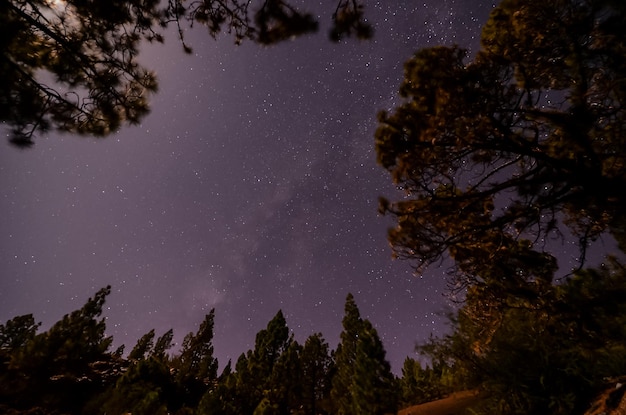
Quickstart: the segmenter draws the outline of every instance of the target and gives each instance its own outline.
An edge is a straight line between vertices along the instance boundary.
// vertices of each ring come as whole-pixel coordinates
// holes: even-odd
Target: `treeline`
[[[423,368],[415,359],[407,358],[401,379],[394,376],[385,357],[385,350],[376,330],[368,320],[362,318],[352,295],[347,296],[340,343],[333,351],[320,333],[311,334],[302,345],[295,341],[281,310],[256,337],[254,349],[242,354],[232,367],[230,360],[218,374],[218,362],[214,355],[214,310],[207,314],[196,332],[187,334],[178,353],[168,353],[173,345],[173,330],[157,336],[154,329],[143,335],[127,354],[122,347],[111,351],[112,337],[106,336],[105,320],[101,314],[110,286],[97,292],[82,308],[65,316],[46,332],[38,333],[39,325],[31,315],[18,316],[0,325],[0,412],[7,414],[180,414],[379,414],[394,413],[400,407],[437,398],[450,391],[453,385],[444,380],[451,369],[439,364]]]
[[[362,318],[352,294],[347,296],[339,344],[333,351],[320,332],[311,335],[299,345],[280,310],[256,336],[255,346],[219,372],[214,353],[214,310],[207,314],[196,332],[187,334],[179,350],[172,354],[173,330],[157,335],[153,329],[141,337],[127,354],[123,346],[111,351],[112,338],[107,335],[102,309],[111,287],[103,288],[81,308],[63,317],[47,331],[38,334],[39,325],[31,315],[18,316],[0,325],[0,413],[12,415],[111,414],[243,415],[324,414],[391,414],[402,408],[443,397],[456,390],[477,389],[483,395],[471,409],[477,414],[583,414],[598,393],[624,379],[626,372],[626,267],[611,257],[599,268],[582,271],[558,284],[540,286],[522,296],[471,287],[461,309],[451,317],[453,331],[443,338],[434,338],[418,348],[428,365],[407,357],[400,377],[393,376],[377,331],[368,320]],[[619,404],[626,387],[611,392],[611,404]]]

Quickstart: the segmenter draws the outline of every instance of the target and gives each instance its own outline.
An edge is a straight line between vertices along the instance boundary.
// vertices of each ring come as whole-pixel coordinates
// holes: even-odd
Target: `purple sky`
[[[410,2],[368,2],[366,11],[376,29],[374,41],[333,44],[327,39],[328,21],[335,2],[305,3],[320,14],[320,33],[265,49],[250,43],[237,47],[229,36],[213,41],[200,27],[187,34],[195,54],[185,55],[173,32],[167,33],[166,44],[145,48],[141,60],[159,74],[160,90],[152,100],[152,112],[139,127],[126,127],[106,140],[51,134],[39,138],[32,150],[20,151],[0,141],[0,322],[30,312],[45,328],[82,304],[98,289],[109,284],[114,288],[106,304],[108,332],[129,351],[140,336],[155,327],[158,336],[172,327],[178,344],[187,332],[195,331],[210,308],[216,307],[215,348],[221,366],[254,345],[254,337],[281,308],[298,341],[321,331],[334,349],[338,340],[346,295],[352,291],[363,316],[371,320],[382,338],[395,373],[407,355],[413,355],[414,343],[425,341],[431,333],[443,333],[447,308],[442,270],[433,269],[422,277],[413,276],[408,263],[392,261],[385,233],[391,222],[377,215],[377,197],[395,193],[389,175],[375,163],[374,136],[377,111],[394,107],[404,62],[419,48],[441,44],[476,47],[480,27],[487,17],[493,3],[469,0]]]

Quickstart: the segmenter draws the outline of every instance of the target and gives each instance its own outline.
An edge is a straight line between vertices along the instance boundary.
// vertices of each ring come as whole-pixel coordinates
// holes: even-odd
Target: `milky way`
[[[444,331],[445,313],[450,306],[445,296],[444,270],[434,269],[418,278],[407,263],[392,260],[385,233],[392,222],[377,215],[377,197],[396,195],[389,175],[375,163],[374,138],[377,112],[397,105],[403,63],[419,48],[443,44],[477,48],[479,31],[493,5],[469,0],[425,2],[368,2],[366,12],[376,29],[374,41],[331,43],[326,36],[333,1],[305,5],[320,14],[321,32],[273,47],[234,46],[233,38],[225,35],[214,41],[199,27],[186,34],[195,53],[186,56],[174,33],[167,33],[167,44],[146,47],[140,60],[157,72],[161,88],[152,100],[152,112],[139,126],[127,127],[105,140],[53,134],[38,138],[35,148],[21,152],[4,142],[0,160],[0,321],[31,312],[46,328],[65,314],[80,307],[96,290],[109,284],[114,288],[106,304],[107,329],[117,343],[132,347],[139,337],[154,327],[159,334],[173,327],[177,341],[198,326],[209,309],[216,308],[215,350],[222,366],[254,345],[254,336],[281,308],[296,339],[302,341],[313,332],[322,332],[333,348],[338,340],[346,295],[353,293],[363,316],[371,320],[382,337],[394,371],[398,372],[405,357],[414,353],[414,344]]]

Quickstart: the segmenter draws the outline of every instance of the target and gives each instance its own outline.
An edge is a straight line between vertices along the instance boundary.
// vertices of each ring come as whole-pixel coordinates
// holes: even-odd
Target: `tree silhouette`
[[[293,342],[293,337],[288,328],[283,314],[281,310],[269,321],[267,327],[259,331],[256,336],[254,350],[248,353],[247,368],[242,373],[241,383],[246,382],[250,384],[252,395],[251,403],[256,407],[266,407],[265,411],[275,408],[278,412],[280,407],[284,406],[284,394],[280,392],[282,380],[278,374],[285,365],[285,353],[290,349]],[[239,375],[240,366],[239,361],[236,369]]]
[[[152,349],[149,354],[149,357],[161,361],[166,362],[170,359],[166,352],[173,346],[173,329],[170,329],[161,336],[156,340]]]
[[[132,361],[136,361],[145,359],[150,350],[152,350],[154,344],[155,330],[151,329],[148,333],[144,334],[137,342],[136,344],[129,354],[128,359]]]
[[[565,238],[564,228],[573,233],[580,248],[580,267],[584,263],[587,244],[608,230],[619,238],[625,232],[623,212],[626,206],[626,112],[626,37],[622,29],[626,21],[626,8],[622,2],[606,0],[575,1],[505,0],[493,11],[482,32],[482,49],[467,63],[465,51],[455,47],[437,47],[420,50],[405,65],[405,76],[399,93],[406,100],[391,113],[381,112],[376,137],[377,161],[390,172],[395,183],[407,193],[403,199],[392,202],[381,198],[380,211],[393,215],[398,224],[388,232],[395,256],[412,260],[418,271],[449,256],[456,262],[453,274],[462,285],[507,280],[510,287],[551,280],[557,263],[549,251],[551,240]]]
[[[0,334],[7,335],[11,348],[8,355],[9,361],[7,366],[3,366],[0,372],[0,382],[3,386],[0,395],[0,403],[8,403],[17,408],[29,408],[39,405],[66,413],[76,411],[89,397],[95,384],[104,384],[109,380],[97,372],[96,362],[108,362],[113,359],[108,351],[113,338],[105,336],[106,323],[104,318],[100,318],[105,301],[110,292],[110,286],[100,290],[79,309],[66,315],[46,332],[35,334],[39,325],[34,323],[34,319],[30,315],[14,318],[1,327]],[[95,380],[94,384],[84,379]]]
[[[28,314],[26,315],[18,316],[9,320],[4,324],[0,324],[0,352],[9,354],[21,347],[33,339],[41,323],[36,323],[32,314]]]
[[[356,414],[365,414],[380,415],[388,413],[395,413],[397,409],[397,395],[395,380],[391,372],[389,363],[385,360],[385,352],[377,333],[369,321],[362,319],[353,296],[349,294],[346,299],[344,316],[342,322],[343,330],[340,335],[341,340],[337,348],[335,356],[336,371],[332,380],[331,398],[337,409],[333,412],[339,415]]]
[[[182,348],[179,355],[173,360],[176,368],[176,381],[183,389],[183,393],[185,400],[184,404],[188,407],[196,407],[202,396],[208,388],[212,387],[217,380],[218,361],[214,356],[213,338],[214,320],[215,312],[213,308],[201,324],[196,334],[190,333],[184,338]]]
[[[23,147],[31,146],[36,133],[53,129],[73,133],[103,136],[114,132],[124,124],[137,124],[149,111],[149,96],[157,90],[157,81],[153,72],[139,64],[137,59],[142,42],[164,42],[160,30],[170,25],[176,25],[184,51],[191,52],[183,36],[183,25],[203,24],[213,38],[224,31],[233,34],[237,44],[247,39],[262,44],[272,44],[317,30],[317,23],[310,13],[301,12],[283,0],[265,0],[256,4],[250,1],[232,0],[203,0],[199,1],[169,0],[163,3],[156,0],[112,0],[102,4],[81,0],[7,0],[0,5],[0,121],[10,126],[10,143]],[[371,28],[365,20],[360,1],[339,1],[333,19],[332,39],[336,40],[355,33],[362,38],[371,36]]]
[[[327,413],[329,405],[333,362],[329,352],[329,346],[320,333],[316,333],[308,337],[305,342],[300,356],[302,372],[301,384],[302,390],[302,409],[304,414],[315,415],[322,413]]]

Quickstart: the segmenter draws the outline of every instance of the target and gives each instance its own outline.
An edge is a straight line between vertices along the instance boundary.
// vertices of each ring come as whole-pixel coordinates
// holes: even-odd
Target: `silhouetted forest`
[[[214,310],[207,314],[196,332],[187,334],[179,350],[171,354],[173,331],[169,330],[159,336],[152,330],[143,335],[127,354],[122,347],[110,351],[113,338],[106,336],[105,320],[101,314],[110,286],[97,292],[82,308],[65,316],[45,332],[37,333],[39,325],[31,315],[18,316],[0,325],[0,412],[7,414],[305,414],[394,413],[399,406],[439,397],[455,386],[450,379],[450,369],[440,362],[433,368],[422,368],[415,360],[407,359],[404,378],[398,379],[392,373],[376,330],[367,319],[362,319],[354,299],[350,294],[346,299],[341,340],[335,351],[331,349],[321,333],[311,334],[302,345],[295,341],[280,310],[256,336],[254,349],[242,354],[235,363],[228,362],[219,374],[213,347]]]
[[[477,413],[583,413],[595,395],[626,372],[626,267],[613,260],[599,268],[587,270],[545,292],[531,303],[520,300],[517,304],[477,301],[478,295],[472,295],[453,319],[454,331],[444,338],[434,339],[418,348],[428,365],[407,356],[400,377],[393,376],[382,343],[370,321],[362,318],[352,294],[347,296],[339,344],[333,351],[320,333],[311,334],[302,345],[295,341],[280,310],[256,336],[254,349],[241,354],[235,363],[228,361],[220,374],[214,352],[214,310],[207,314],[196,332],[188,333],[178,350],[171,353],[173,334],[172,329],[158,336],[153,329],[144,334],[127,354],[123,346],[111,351],[112,338],[107,336],[102,310],[111,287],[103,288],[81,308],[65,316],[48,330],[38,334],[39,325],[32,315],[18,316],[0,325],[0,412],[10,414],[382,414],[395,413],[397,409],[441,398],[454,391],[477,389],[485,394],[473,410]]]

